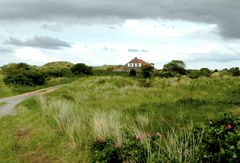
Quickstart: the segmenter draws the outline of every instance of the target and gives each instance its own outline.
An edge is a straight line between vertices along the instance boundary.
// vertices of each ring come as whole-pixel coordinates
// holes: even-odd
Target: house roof
[[[137,63],[146,64],[146,62],[142,60],[137,58],[136,56],[135,58],[128,62],[129,63]]]

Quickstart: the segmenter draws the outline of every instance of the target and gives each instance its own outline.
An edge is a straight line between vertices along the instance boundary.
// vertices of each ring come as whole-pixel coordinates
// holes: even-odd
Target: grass
[[[0,107],[4,106],[8,103],[5,102],[0,102]]]
[[[146,137],[145,133],[154,133],[159,132],[163,135],[159,147],[159,155],[167,155],[169,160],[174,159],[181,161],[193,159],[200,140],[195,140],[190,133],[193,127],[200,125],[211,119],[221,116],[222,114],[232,112],[236,114],[240,112],[240,78],[228,77],[201,78],[192,80],[188,78],[174,78],[164,79],[160,78],[148,79],[138,79],[116,76],[114,77],[84,77],[61,89],[46,96],[28,100],[18,107],[19,114],[15,116],[10,116],[0,119],[0,160],[22,162],[31,161],[31,159],[39,159],[46,162],[45,159],[50,162],[89,162],[91,155],[89,147],[92,142],[99,138],[111,138],[115,143],[120,145],[129,141],[128,132],[134,135],[140,134],[142,138],[142,142],[149,150],[148,161],[151,162],[151,150]],[[189,143],[194,145],[197,148],[185,148]]]
[[[41,89],[53,86],[69,83],[74,81],[78,79],[74,77],[66,77],[52,78],[49,80],[48,80],[46,84],[39,86],[30,86],[12,85],[7,85],[3,82],[1,73],[0,75],[0,90],[1,90],[0,94],[0,98],[5,97],[13,96],[16,95],[28,92],[30,92]]]

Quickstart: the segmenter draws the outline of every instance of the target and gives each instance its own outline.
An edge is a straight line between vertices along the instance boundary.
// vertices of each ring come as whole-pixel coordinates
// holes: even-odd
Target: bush
[[[91,157],[91,161],[94,162],[106,162],[110,163],[110,162],[114,163],[131,162],[147,162],[148,156],[148,150],[141,140],[142,136],[139,134],[135,135],[129,134],[127,134],[127,139],[128,141],[120,145],[115,143],[111,139],[100,137],[95,141],[94,141],[90,147]],[[153,153],[157,153],[158,152],[158,148],[157,141],[158,143],[160,137],[159,136],[160,133],[159,133],[155,135],[147,134],[147,142],[148,142]]]
[[[207,68],[201,68],[200,71],[200,75],[203,76],[209,77],[211,75],[211,71]]]
[[[136,70],[135,69],[131,69],[129,73],[130,76],[136,76],[137,74]]]
[[[240,71],[238,67],[233,68],[229,69],[229,72],[234,76],[240,76]]]
[[[219,119],[209,121],[206,125],[202,127],[197,129],[195,132],[204,134],[202,136],[201,154],[202,158],[200,158],[201,163],[202,162],[240,162],[240,144],[239,119],[231,115],[223,115],[225,116]]]
[[[198,70],[189,70],[188,77],[192,79],[196,79],[200,77],[201,75],[200,76],[200,71]]]
[[[46,77],[38,68],[28,65],[24,63],[21,63],[17,64],[13,64],[7,65],[3,68],[4,74],[4,79],[3,79],[6,84],[16,84],[29,86],[36,85],[41,85],[45,84],[46,78]]]
[[[182,75],[186,75],[186,71],[185,68],[186,66],[184,62],[179,60],[174,60],[164,65],[163,70],[167,72],[177,73],[178,74]]]
[[[142,76],[145,78],[147,78],[151,77],[151,72],[153,71],[154,67],[152,65],[148,64],[141,67],[142,72]]]
[[[91,75],[92,73],[92,67],[88,66],[83,63],[78,63],[76,64],[71,68],[71,72],[75,75]]]

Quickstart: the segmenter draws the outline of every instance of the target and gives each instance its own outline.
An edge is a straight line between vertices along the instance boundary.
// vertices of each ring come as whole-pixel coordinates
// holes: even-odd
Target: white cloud
[[[25,48],[16,49],[14,55],[18,58],[23,62],[28,62],[33,63],[38,65],[41,64],[45,63],[59,60],[58,58],[52,57],[48,55],[43,53],[41,50],[35,48],[27,47],[23,47]]]

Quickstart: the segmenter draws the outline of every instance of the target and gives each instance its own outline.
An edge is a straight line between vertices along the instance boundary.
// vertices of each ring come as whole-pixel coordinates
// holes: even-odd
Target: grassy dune
[[[92,155],[90,148],[91,144],[99,138],[110,139],[119,145],[130,142],[129,134],[141,136],[142,144],[149,150],[147,161],[152,162],[156,154],[151,154],[152,150],[145,133],[161,133],[162,137],[158,144],[157,155],[166,157],[166,160],[190,161],[194,161],[196,152],[200,139],[193,139],[191,132],[194,126],[199,126],[209,120],[230,112],[237,114],[240,112],[240,78],[227,77],[221,78],[217,77],[213,78],[201,78],[193,80],[184,77],[164,79],[159,78],[151,79],[139,79],[119,77],[91,77],[87,78],[82,78],[75,82],[47,96],[34,98],[27,101],[18,107],[19,114],[13,117],[5,117],[0,120],[0,160],[22,162],[90,162]],[[184,145],[190,144],[194,144],[193,148],[186,148]],[[134,162],[134,155],[133,158],[129,157],[129,162]]]

